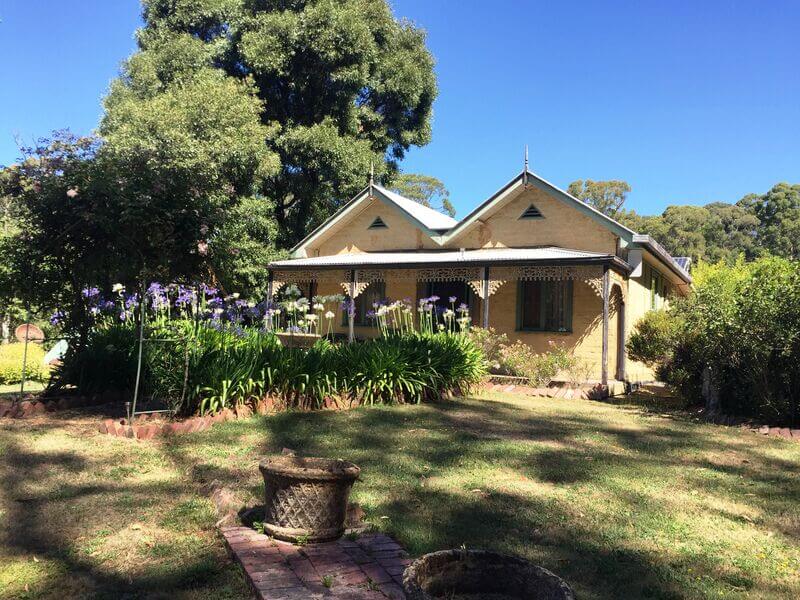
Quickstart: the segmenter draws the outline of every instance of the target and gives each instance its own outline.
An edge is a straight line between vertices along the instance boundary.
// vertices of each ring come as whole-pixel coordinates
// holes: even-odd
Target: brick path
[[[260,600],[316,600],[326,598],[346,600],[405,600],[401,584],[403,571],[410,562],[407,554],[397,542],[385,534],[366,534],[353,541],[344,538],[334,542],[301,546],[275,540],[246,527],[224,527],[222,533],[232,555],[243,566],[249,583]]]

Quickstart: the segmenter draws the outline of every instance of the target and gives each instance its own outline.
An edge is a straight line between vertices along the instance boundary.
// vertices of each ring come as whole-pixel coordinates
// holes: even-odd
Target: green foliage
[[[0,384],[16,384],[21,382],[24,353],[24,343],[11,343],[9,344],[0,344]],[[45,381],[49,373],[49,368],[43,364],[45,352],[41,345],[29,342],[27,352],[25,374],[26,380],[35,381]]]
[[[592,206],[601,212],[609,216],[614,217],[619,213],[626,199],[627,195],[631,190],[630,186],[627,182],[619,180],[601,181],[585,180],[576,180],[569,184],[568,193]]]
[[[500,350],[500,371],[504,374],[525,377],[536,387],[546,387],[558,373],[569,368],[573,363],[573,358],[565,348],[555,344],[551,344],[551,349],[544,353],[537,353],[528,345],[518,339],[515,343],[503,346]]]
[[[480,350],[489,370],[493,373],[527,378],[535,387],[546,387],[555,376],[562,372],[568,373],[578,365],[574,356],[563,346],[551,342],[549,352],[537,353],[527,344],[519,340],[509,345],[507,335],[498,333],[492,328],[482,328],[474,327],[469,330],[468,336],[473,345]]]
[[[449,198],[449,192],[442,181],[434,177],[420,174],[404,173],[395,177],[391,184],[390,188],[405,197],[420,203],[424,206],[438,210],[452,217],[457,213]]]
[[[297,3],[252,2],[248,0],[199,0],[191,2],[145,0],[143,14],[144,26],[138,33],[139,51],[126,62],[122,77],[112,85],[102,132],[114,136],[132,116],[149,114],[156,133],[169,118],[168,111],[182,111],[170,98],[176,91],[193,85],[197,96],[190,103],[215,105],[213,90],[233,84],[252,89],[260,103],[254,117],[250,108],[241,112],[252,128],[268,126],[261,139],[263,151],[278,155],[280,170],[256,169],[257,191],[272,201],[283,244],[291,244],[364,186],[372,162],[379,176],[393,173],[409,147],[429,142],[431,106],[437,93],[432,58],[425,47],[425,34],[408,22],[395,20],[387,1],[342,0],[335,3],[319,0]],[[165,107],[164,118],[152,107]],[[198,89],[195,83],[199,77],[205,84]],[[218,76],[209,81],[211,70]]]
[[[627,342],[627,351],[630,359],[641,362],[651,367],[670,361],[680,326],[679,320],[674,311],[654,310],[646,313],[636,324]]]
[[[439,398],[443,393],[465,391],[478,382],[486,371],[482,352],[463,335],[445,334],[424,334],[392,335],[356,344],[338,345],[322,340],[308,350],[282,346],[273,334],[253,329],[217,328],[179,319],[147,335],[176,342],[146,344],[143,369],[145,395],[164,399],[183,414],[212,412],[240,403],[253,404],[269,394],[288,408],[319,409],[331,398],[350,404],[418,403]],[[58,385],[72,384],[93,392],[111,389],[132,389],[136,355],[136,331],[134,325],[122,323],[103,328],[91,336],[87,348],[69,353],[58,373]]]
[[[800,237],[800,184],[779,183],[763,195],[755,194],[747,195],[734,205],[716,201],[704,206],[670,205],[661,215],[649,216],[638,215],[635,211],[620,211],[615,218],[638,233],[650,234],[657,240],[674,256],[690,256],[696,262],[703,260],[709,262],[723,261],[732,265],[741,255],[749,260],[770,254],[795,259],[800,258],[800,246],[797,241]]]
[[[759,418],[769,422],[796,423],[799,416],[800,376],[797,367],[800,362],[800,266],[797,262],[769,256],[747,264],[741,260],[734,264],[699,265],[695,271],[695,286],[692,296],[672,303],[668,315],[662,318],[649,316],[639,325],[628,347],[641,357],[652,359],[665,379],[681,388],[687,398],[699,400],[703,369],[708,366],[719,389],[722,410],[727,413]]]
[[[757,234],[757,242],[759,247],[775,255],[796,259],[800,259],[800,184],[778,183],[765,194],[759,195],[752,194],[745,197],[736,204],[751,213],[759,222]]]

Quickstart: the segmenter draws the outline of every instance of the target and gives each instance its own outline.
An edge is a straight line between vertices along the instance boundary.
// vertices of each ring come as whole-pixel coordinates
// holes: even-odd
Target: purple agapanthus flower
[[[457,301],[457,297],[455,296],[451,296],[449,297],[449,301],[452,305],[453,304]]]
[[[97,287],[87,287],[82,290],[82,294],[84,298],[91,299],[95,298],[99,295],[100,291]]]
[[[54,326],[61,324],[64,320],[65,314],[62,310],[56,310],[51,316],[49,320],[50,324]]]

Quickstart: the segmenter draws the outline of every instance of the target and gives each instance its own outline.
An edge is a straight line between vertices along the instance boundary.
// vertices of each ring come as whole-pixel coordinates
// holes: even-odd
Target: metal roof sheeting
[[[424,225],[430,229],[437,230],[448,230],[454,227],[458,222],[449,216],[423,205],[418,202],[406,198],[377,184],[373,184],[374,188],[378,190],[385,196]]]

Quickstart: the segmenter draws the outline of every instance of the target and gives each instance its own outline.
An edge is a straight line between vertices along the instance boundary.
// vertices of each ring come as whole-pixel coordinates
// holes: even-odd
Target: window
[[[573,281],[519,281],[518,289],[517,329],[524,331],[557,331],[568,332],[572,330],[572,309]]]
[[[535,205],[531,204],[522,214],[518,219],[532,219],[543,218],[543,216]]]
[[[662,307],[667,294],[666,293],[667,289],[666,284],[662,275],[652,267],[648,266],[650,297],[650,308],[654,310]]]
[[[388,227],[382,219],[378,216],[379,217],[376,217],[372,223],[368,228],[369,229],[377,229],[388,228]]]
[[[474,314],[476,314],[477,304],[476,300],[469,285],[463,281],[445,281],[441,282],[429,282],[425,288],[425,297],[438,296],[439,300],[435,302],[438,314],[441,314],[445,310],[454,308],[458,309],[461,304],[466,304],[470,310],[469,316],[474,320]],[[450,298],[456,298],[452,304]],[[458,313],[458,317],[463,316]]]
[[[376,324],[374,320],[366,315],[374,310],[373,304],[383,301],[386,297],[385,288],[385,282],[373,282],[356,298],[355,307],[354,324],[358,326],[370,326]],[[343,325],[347,325],[347,311],[343,311]]]

